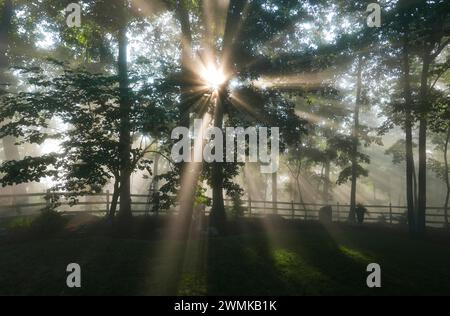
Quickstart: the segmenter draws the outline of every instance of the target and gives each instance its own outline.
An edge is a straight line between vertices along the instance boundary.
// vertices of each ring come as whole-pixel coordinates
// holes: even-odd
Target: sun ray
[[[336,74],[336,69],[326,69],[326,70],[315,72],[306,72],[288,75],[274,76],[265,76],[260,78],[254,82],[255,86],[262,88],[273,88],[286,89],[301,88],[307,90],[316,89],[321,87],[328,81],[333,80]]]

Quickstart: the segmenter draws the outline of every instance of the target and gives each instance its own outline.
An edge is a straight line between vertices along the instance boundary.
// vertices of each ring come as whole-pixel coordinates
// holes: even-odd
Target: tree
[[[354,124],[352,136],[353,140],[351,158],[351,190],[349,220],[351,222],[355,222],[356,208],[357,201],[356,200],[357,180],[359,175],[358,172],[359,167],[358,162],[359,132],[360,134],[360,110],[362,99],[362,79],[363,61],[363,57],[359,54],[357,65],[357,73],[356,96],[354,116]]]
[[[275,101],[282,100],[282,95],[272,91],[259,91],[250,84],[244,86],[231,92],[230,84],[233,79],[238,79],[243,82],[255,77],[255,73],[248,70],[248,60],[260,58],[255,53],[253,48],[259,43],[264,44],[272,35],[288,26],[293,18],[289,14],[289,9],[300,8],[299,3],[295,1],[285,1],[286,10],[269,12],[263,9],[263,3],[259,1],[250,2],[232,0],[226,10],[215,12],[215,28],[206,22],[207,17],[199,12],[203,12],[205,2],[193,2],[189,8],[181,1],[177,1],[172,5],[168,2],[168,7],[174,10],[180,23],[183,42],[182,63],[182,72],[179,84],[182,95],[180,108],[184,119],[182,125],[188,125],[189,113],[201,118],[207,112],[211,115],[215,127],[222,130],[227,122],[242,118],[246,121],[253,121],[253,125],[276,121],[277,125],[271,126],[285,126],[286,119],[280,120],[282,112],[289,115],[288,119],[293,121],[296,116],[289,103],[283,102],[281,110],[275,112]],[[224,172],[230,168],[238,168],[238,165],[231,166],[219,162],[203,167],[208,174],[213,194],[211,224],[222,231],[226,220],[223,193],[227,185],[231,184],[229,176],[236,173]],[[203,29],[198,30],[200,40],[199,44],[202,48],[194,59],[188,57],[193,46],[194,30],[188,19],[189,13],[199,15],[199,19],[203,22]],[[220,87],[211,88],[197,69],[206,68],[220,68],[227,79],[220,83]],[[257,23],[265,23],[268,28],[263,32],[254,28]],[[297,139],[301,134],[301,121],[297,119],[297,126],[291,131],[298,132]],[[192,203],[188,199],[182,199],[182,203],[189,203],[185,206],[188,212]],[[248,106],[246,114],[246,107],[238,104],[238,100],[245,99]],[[268,104],[271,108],[268,115],[261,110]],[[198,177],[190,175],[195,188]],[[218,21],[225,21],[224,26],[219,26]],[[208,106],[198,107],[207,102]],[[216,45],[220,37],[221,45]],[[251,101],[250,96],[256,98]],[[185,216],[189,217],[187,211]]]
[[[423,234],[426,222],[427,170],[427,134],[430,109],[429,95],[439,77],[432,79],[432,71],[434,62],[448,43],[445,39],[448,28],[445,22],[448,9],[447,4],[443,1],[435,1],[419,3],[407,1],[399,1],[393,11],[396,18],[388,21],[389,28],[383,29],[382,34],[391,46],[386,48],[391,52],[383,57],[387,62],[394,66],[392,70],[393,76],[398,76],[398,81],[401,93],[392,95],[392,108],[387,111],[394,124],[399,125],[405,130],[405,135],[406,189],[408,212],[408,223],[412,234]],[[418,180],[416,176],[414,157],[413,131],[418,121],[419,128],[419,163]],[[414,61],[417,56],[421,62],[421,68],[419,71]],[[430,80],[434,80],[434,84],[430,85]],[[396,67],[401,74],[396,73]],[[419,77],[418,82],[415,77]]]
[[[120,94],[120,134],[119,145],[120,167],[120,207],[119,216],[126,218],[132,217],[131,202],[131,174],[132,170],[131,165],[131,148],[132,144],[131,135],[131,107],[129,86],[127,52],[128,46],[127,33],[127,29],[128,20],[127,16],[128,12],[128,1],[124,0],[119,6],[120,17],[118,35],[119,54],[118,57],[118,70]]]
[[[447,18],[449,14],[449,6],[448,2],[438,1],[436,3],[423,5],[420,15],[421,19],[417,19],[418,23],[417,28],[418,37],[416,40],[419,44],[420,50],[419,54],[422,61],[421,80],[419,98],[419,102],[420,106],[418,112],[420,117],[419,122],[419,162],[418,185],[418,207],[417,230],[419,234],[424,234],[426,223],[427,195],[427,144],[428,116],[430,105],[429,100],[430,88],[433,88],[434,84],[430,84],[430,71],[433,64],[444,48],[448,45],[450,32],[448,27]]]
[[[7,76],[7,71],[10,66],[9,58],[13,44],[12,38],[14,33],[13,27],[14,5],[12,0],[5,0],[0,5],[1,12],[0,21],[0,93],[5,90],[11,83],[12,78]],[[5,137],[2,139],[5,157],[7,161],[20,159],[20,156],[18,148],[15,144],[16,140],[12,137]]]
[[[21,160],[5,162],[0,168],[2,186],[37,181],[44,177],[52,177],[57,183],[52,190],[69,192],[74,195],[68,196],[75,204],[77,196],[92,193],[98,193],[110,180],[114,180],[114,190],[110,213],[113,218],[121,189],[121,172],[122,164],[120,154],[121,112],[120,104],[121,94],[118,76],[109,76],[91,73],[81,69],[62,68],[62,75],[48,78],[41,67],[22,68],[27,77],[28,83],[36,88],[34,92],[21,92],[17,94],[8,94],[2,97],[3,105],[0,110],[3,125],[0,129],[0,137],[13,136],[18,138],[21,143],[32,143],[41,144],[47,139],[61,139],[61,151],[35,157],[28,156]],[[130,112],[130,133],[152,136],[161,140],[168,134],[171,123],[170,106],[157,106],[152,101],[151,88],[143,89],[130,94],[130,102],[141,105]],[[152,161],[145,157],[153,151],[150,144],[143,145],[142,140],[139,145],[130,149],[130,173],[140,169],[152,173]],[[59,119],[66,125],[67,129],[56,131],[50,128],[49,121]],[[151,124],[151,130],[145,127]]]
[[[445,227],[449,227],[449,211],[450,189],[450,173],[448,151],[449,153],[450,135],[450,99],[442,91],[434,90],[432,94],[432,110],[430,114],[430,130],[433,132],[432,143],[435,146],[434,151],[440,153],[442,159],[437,159],[437,157],[429,158],[428,163],[438,178],[444,182],[446,187],[446,194],[444,202]],[[433,73],[439,73],[446,72],[449,68],[450,63],[447,56],[447,62],[437,66]]]

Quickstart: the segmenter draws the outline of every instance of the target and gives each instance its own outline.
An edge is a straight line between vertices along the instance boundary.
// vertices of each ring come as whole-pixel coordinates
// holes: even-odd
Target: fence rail
[[[272,214],[277,214],[288,219],[311,221],[319,219],[319,213],[320,209],[326,206],[332,206],[332,220],[336,222],[344,221],[348,218],[350,206],[345,204],[301,203],[290,201],[280,201],[274,204],[272,201],[252,200],[243,200],[242,205],[245,217],[260,217]],[[26,216],[38,214],[38,211],[49,205],[48,199],[49,193],[45,192],[38,193],[11,195],[0,195],[0,218],[11,217]],[[103,193],[93,194],[81,197],[76,205],[72,205],[67,201],[62,200],[60,210],[70,214],[83,213],[102,215],[108,212],[112,198],[112,194],[108,191]],[[368,210],[366,217],[366,222],[382,222],[388,224],[406,224],[407,219],[406,214],[407,207],[389,204],[387,205],[364,205]],[[132,194],[132,205],[133,213],[138,214],[147,214],[151,215],[151,206],[148,195]],[[443,207],[427,207],[427,225],[437,227],[442,227],[445,223],[446,216]],[[71,195],[68,193],[55,193],[62,197]],[[232,201],[227,199],[225,201],[227,207],[231,206]],[[177,212],[178,207],[175,207],[171,212]]]

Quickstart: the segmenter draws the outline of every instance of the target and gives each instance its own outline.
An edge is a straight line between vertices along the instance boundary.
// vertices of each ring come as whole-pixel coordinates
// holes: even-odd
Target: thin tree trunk
[[[181,62],[183,79],[183,83],[181,89],[181,113],[180,126],[184,127],[189,128],[190,122],[191,105],[188,101],[187,94],[189,91],[189,86],[186,79],[190,74],[189,65],[192,59],[192,37],[191,26],[187,9],[186,9],[184,1],[180,0],[177,0],[176,13],[177,18],[180,22],[182,34],[182,41],[181,45],[182,51]]]
[[[9,47],[12,29],[12,18],[14,13],[14,9],[13,5],[12,0],[5,0],[1,8],[0,17],[0,69],[3,73],[4,69],[9,67],[9,59],[7,53]]]
[[[12,29],[12,18],[14,13],[14,9],[13,4],[11,0],[6,0],[3,5],[0,18],[0,85],[0,89],[6,88],[8,83],[7,82],[8,79],[5,73],[9,67],[8,50],[10,46],[10,42]],[[5,159],[7,161],[16,160],[20,159],[19,152],[17,146],[15,145],[16,141],[14,137],[9,136],[2,139]]]
[[[120,203],[119,216],[122,218],[132,218],[131,203],[131,125],[130,118],[131,112],[131,108],[128,73],[127,54],[128,41],[127,38],[127,23],[126,19],[127,1],[124,1],[123,23],[120,28],[118,36],[119,50],[118,65],[118,69],[120,89],[120,142],[119,146],[121,171],[120,169]]]
[[[330,196],[330,182],[331,184],[330,177],[330,161],[326,161],[328,162],[325,162],[324,181],[323,197],[324,201],[325,204],[329,204]]]
[[[350,203],[349,222],[355,222],[356,208],[357,186],[358,173],[357,175],[358,168],[358,159],[357,159],[359,143],[359,133],[360,125],[359,121],[360,113],[362,90],[362,57],[360,54],[358,58],[357,83],[356,102],[355,106],[354,117],[353,140],[352,159],[351,185],[351,194]]]
[[[119,186],[119,179],[115,179],[114,185],[114,189],[111,203],[109,213],[109,218],[112,219],[115,217],[117,208],[120,191]]]
[[[444,149],[444,155],[445,175],[445,180],[447,188],[447,192],[446,197],[444,208],[445,220],[445,226],[449,228],[449,217],[448,219],[449,214],[448,214],[450,195],[450,182],[449,167],[448,154],[450,139],[450,127],[448,130],[445,146]]]
[[[14,5],[12,0],[5,0],[2,7],[0,7],[0,56],[0,90],[6,89],[12,78],[8,78],[6,73],[8,68],[10,67],[10,63],[8,51],[11,45],[11,35],[13,28],[12,20],[14,15]],[[19,148],[16,144],[16,138],[9,136],[2,138],[4,157],[6,161],[20,160]],[[12,186],[7,189],[9,194],[14,195],[27,192],[26,191],[24,186]],[[25,203],[26,198],[21,198],[21,203]]]
[[[149,191],[152,196],[152,212],[157,214],[159,216],[160,206],[159,183],[158,174],[159,176],[159,164],[161,156],[157,153],[155,156],[153,172],[153,177],[150,189]]]
[[[159,181],[158,177],[159,173],[159,165],[161,157],[159,154],[156,154],[155,158],[154,163],[153,173],[152,186],[155,191],[159,191]]]
[[[423,67],[421,77],[420,102],[421,104],[420,114],[419,139],[419,164],[418,187],[418,205],[417,228],[417,232],[420,234],[424,234],[426,227],[426,218],[427,196],[427,132],[428,124],[427,120],[428,100],[427,101],[428,93],[428,79],[431,60],[428,52],[425,52],[423,58]]]
[[[242,17],[242,11],[248,1],[242,0],[231,0],[228,9],[223,39],[222,63],[222,67],[231,73],[234,71],[234,41],[239,37],[238,30],[240,21]],[[211,222],[221,233],[224,230],[226,222],[226,216],[223,195],[223,163],[214,162],[212,166],[212,177],[213,203],[211,215]],[[225,98],[228,83],[225,83],[217,93],[216,104],[214,118],[214,126],[222,130],[223,129]]]
[[[291,201],[295,201],[296,199],[296,195],[295,186],[293,181],[293,177],[292,176],[289,178],[290,184],[290,199]]]
[[[301,188],[301,185],[299,179],[297,178],[296,180],[298,193],[299,195],[299,201],[301,204],[306,214],[307,211],[306,206],[304,202],[303,195]]]
[[[212,226],[216,228],[220,233],[223,233],[225,226],[226,221],[226,217],[223,194],[223,163],[217,162],[212,162],[212,181],[213,201],[211,215],[211,222]],[[221,92],[219,92],[216,99],[215,106],[214,127],[218,128],[222,130],[223,126],[223,121],[224,117],[223,106],[221,98]]]
[[[405,112],[406,112],[405,121],[406,147],[406,181],[407,190],[406,194],[407,198],[407,206],[409,230],[411,234],[415,233],[416,221],[415,207],[416,197],[416,181],[414,161],[412,127],[413,129],[412,114],[411,110],[412,102],[412,95],[410,83],[410,70],[409,53],[407,45],[408,40],[405,38],[403,50],[403,62],[404,84]]]

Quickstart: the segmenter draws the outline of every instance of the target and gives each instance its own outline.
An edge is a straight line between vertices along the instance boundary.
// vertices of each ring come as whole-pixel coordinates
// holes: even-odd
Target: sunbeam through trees
[[[339,0],[27,0],[0,0],[0,295],[122,295],[223,296],[372,295],[450,295],[449,215],[450,187],[450,1],[440,0]],[[276,310],[276,300],[219,302],[175,301],[172,311]],[[51,263],[40,257],[40,249],[46,249]],[[50,278],[30,277],[34,270]],[[60,280],[60,274],[69,276],[66,282]],[[112,263],[103,270],[103,262]]]

